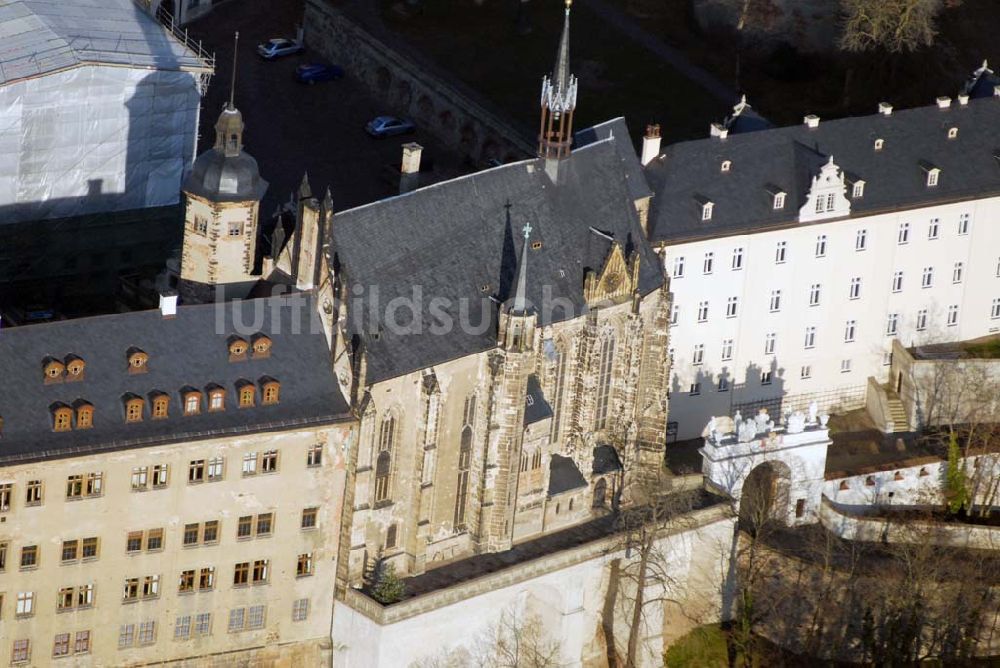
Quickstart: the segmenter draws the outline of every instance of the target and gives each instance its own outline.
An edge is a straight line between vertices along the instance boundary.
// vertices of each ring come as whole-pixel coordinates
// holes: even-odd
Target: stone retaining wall
[[[470,93],[459,90],[461,84],[447,80],[441,72],[433,72],[427,63],[417,63],[414,55],[404,53],[399,45],[388,45],[355,23],[325,0],[306,0],[304,22],[306,44],[342,66],[387,105],[387,110],[413,119],[421,129],[426,130],[448,145],[456,148],[475,163],[483,163],[489,160],[515,161],[534,154],[535,146],[519,130],[472,98]]]

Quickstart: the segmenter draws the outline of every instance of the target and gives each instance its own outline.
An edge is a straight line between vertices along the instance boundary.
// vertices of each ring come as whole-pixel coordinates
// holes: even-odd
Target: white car
[[[301,43],[294,40],[283,38],[274,38],[257,46],[257,51],[260,56],[268,60],[272,60],[280,57],[302,52],[304,49]]]

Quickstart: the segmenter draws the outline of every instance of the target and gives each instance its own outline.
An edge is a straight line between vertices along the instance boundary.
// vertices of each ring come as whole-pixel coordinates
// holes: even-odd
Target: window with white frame
[[[860,298],[861,294],[861,277],[853,277],[851,279],[849,291],[849,299],[853,299],[852,300]]]
[[[684,256],[680,256],[674,258],[672,274],[673,278],[680,278],[684,276]]]
[[[932,168],[927,171],[927,187],[934,187],[938,185],[940,172],[940,168]]]
[[[807,326],[805,333],[804,348],[810,349],[815,347],[816,331],[816,326]]]
[[[922,288],[928,288],[932,287],[933,283],[933,267],[924,267],[922,275],[921,284]]]
[[[728,361],[732,359],[733,353],[733,339],[724,339],[722,343],[721,349],[722,353],[721,357],[722,361]]]
[[[296,600],[293,602],[292,613],[292,621],[303,621],[308,617],[309,607],[309,598],[301,598]]]
[[[816,306],[820,304],[821,284],[812,284],[810,288],[809,295],[809,306]]]
[[[800,379],[807,379],[811,378],[811,365],[803,365],[800,370]]]
[[[779,241],[776,245],[775,258],[775,263],[784,263],[786,259],[787,242],[783,241]]]
[[[963,278],[964,266],[964,262],[955,262],[953,269],[953,283],[957,284],[962,282]]]
[[[1000,318],[1000,298],[995,298],[992,300],[991,315],[991,319],[996,319]]]
[[[736,270],[741,270],[743,267],[743,256],[744,250],[741,246],[733,249],[731,264],[731,269],[735,271]]]
[[[898,244],[904,244],[908,243],[909,239],[910,223],[906,222],[899,224],[898,235],[897,240]]]
[[[867,246],[867,229],[859,229],[856,234],[856,251],[862,251],[866,250]]]
[[[699,365],[703,363],[704,353],[704,344],[695,344],[692,359],[692,365]]]
[[[776,312],[780,311],[781,305],[781,289],[777,290],[772,290],[770,298],[769,309],[770,312]]]
[[[727,301],[726,313],[726,317],[736,317],[737,313],[738,303],[738,298],[734,296],[735,297],[729,297]]]
[[[964,235],[968,234],[970,225],[970,213],[964,213],[959,216],[958,231],[958,235]]]
[[[931,218],[929,222],[928,229],[928,240],[935,240],[939,238],[940,218]]]
[[[786,193],[782,192],[778,192],[773,195],[773,210],[779,210],[783,209],[785,205]]]
[[[712,219],[714,204],[711,202],[706,202],[702,204],[702,216],[701,218],[704,222]]]
[[[860,180],[853,183],[852,197],[856,199],[864,197],[864,192],[865,182]]]
[[[773,373],[770,371],[763,371],[761,374],[761,385],[768,385],[772,384],[773,377]]]
[[[892,351],[883,351],[882,362],[882,366],[890,366],[892,362]]]
[[[887,315],[886,336],[893,336],[898,333],[899,315],[898,313],[891,313]]]
[[[698,309],[698,322],[704,322],[708,320],[708,315],[709,301],[700,301]]]
[[[823,234],[817,236],[815,250],[815,257],[825,257],[826,253],[827,239],[827,235]]]
[[[701,383],[699,382],[695,382],[690,384],[689,389],[689,395],[694,396],[700,395]]]
[[[947,320],[947,326],[955,326],[958,324],[959,310],[959,305],[949,305],[948,309]]]
[[[717,392],[727,392],[729,389],[729,382],[728,378],[724,375],[720,375],[717,386]]]
[[[892,292],[896,293],[901,292],[903,285],[903,271],[896,271],[893,276],[892,283]]]
[[[848,320],[845,324],[844,341],[848,343],[855,341],[856,333],[856,320]]]
[[[675,326],[678,322],[679,314],[679,304],[673,304],[671,310],[671,315],[670,324]]]
[[[703,267],[703,274],[710,274],[713,272],[714,256],[714,252],[709,251],[704,254]]]
[[[928,313],[927,309],[920,309],[917,313],[915,324],[915,329],[918,331],[924,331],[927,326],[927,317]]]
[[[852,365],[850,359],[845,359],[841,361],[841,373],[850,373]]]
[[[767,355],[775,354],[776,333],[766,333],[765,339],[764,354]]]

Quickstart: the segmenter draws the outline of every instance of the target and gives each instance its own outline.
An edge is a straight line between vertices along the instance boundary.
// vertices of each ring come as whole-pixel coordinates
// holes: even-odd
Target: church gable
[[[617,241],[613,241],[603,265],[598,271],[588,270],[585,279],[584,294],[587,305],[592,306],[599,303],[609,301],[613,303],[619,303],[629,298],[638,287],[640,257],[635,252],[627,262],[621,243]]]

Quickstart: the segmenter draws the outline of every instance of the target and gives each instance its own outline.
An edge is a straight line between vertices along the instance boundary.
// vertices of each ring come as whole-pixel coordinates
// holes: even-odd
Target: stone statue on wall
[[[806,415],[800,411],[796,411],[791,414],[787,420],[786,429],[787,433],[794,434],[803,432],[806,424]]]
[[[809,403],[808,410],[808,423],[814,425],[817,423],[818,411],[818,405],[815,400]]]
[[[746,420],[737,425],[737,435],[739,443],[747,443],[755,440],[758,432],[757,422],[753,420]]]

